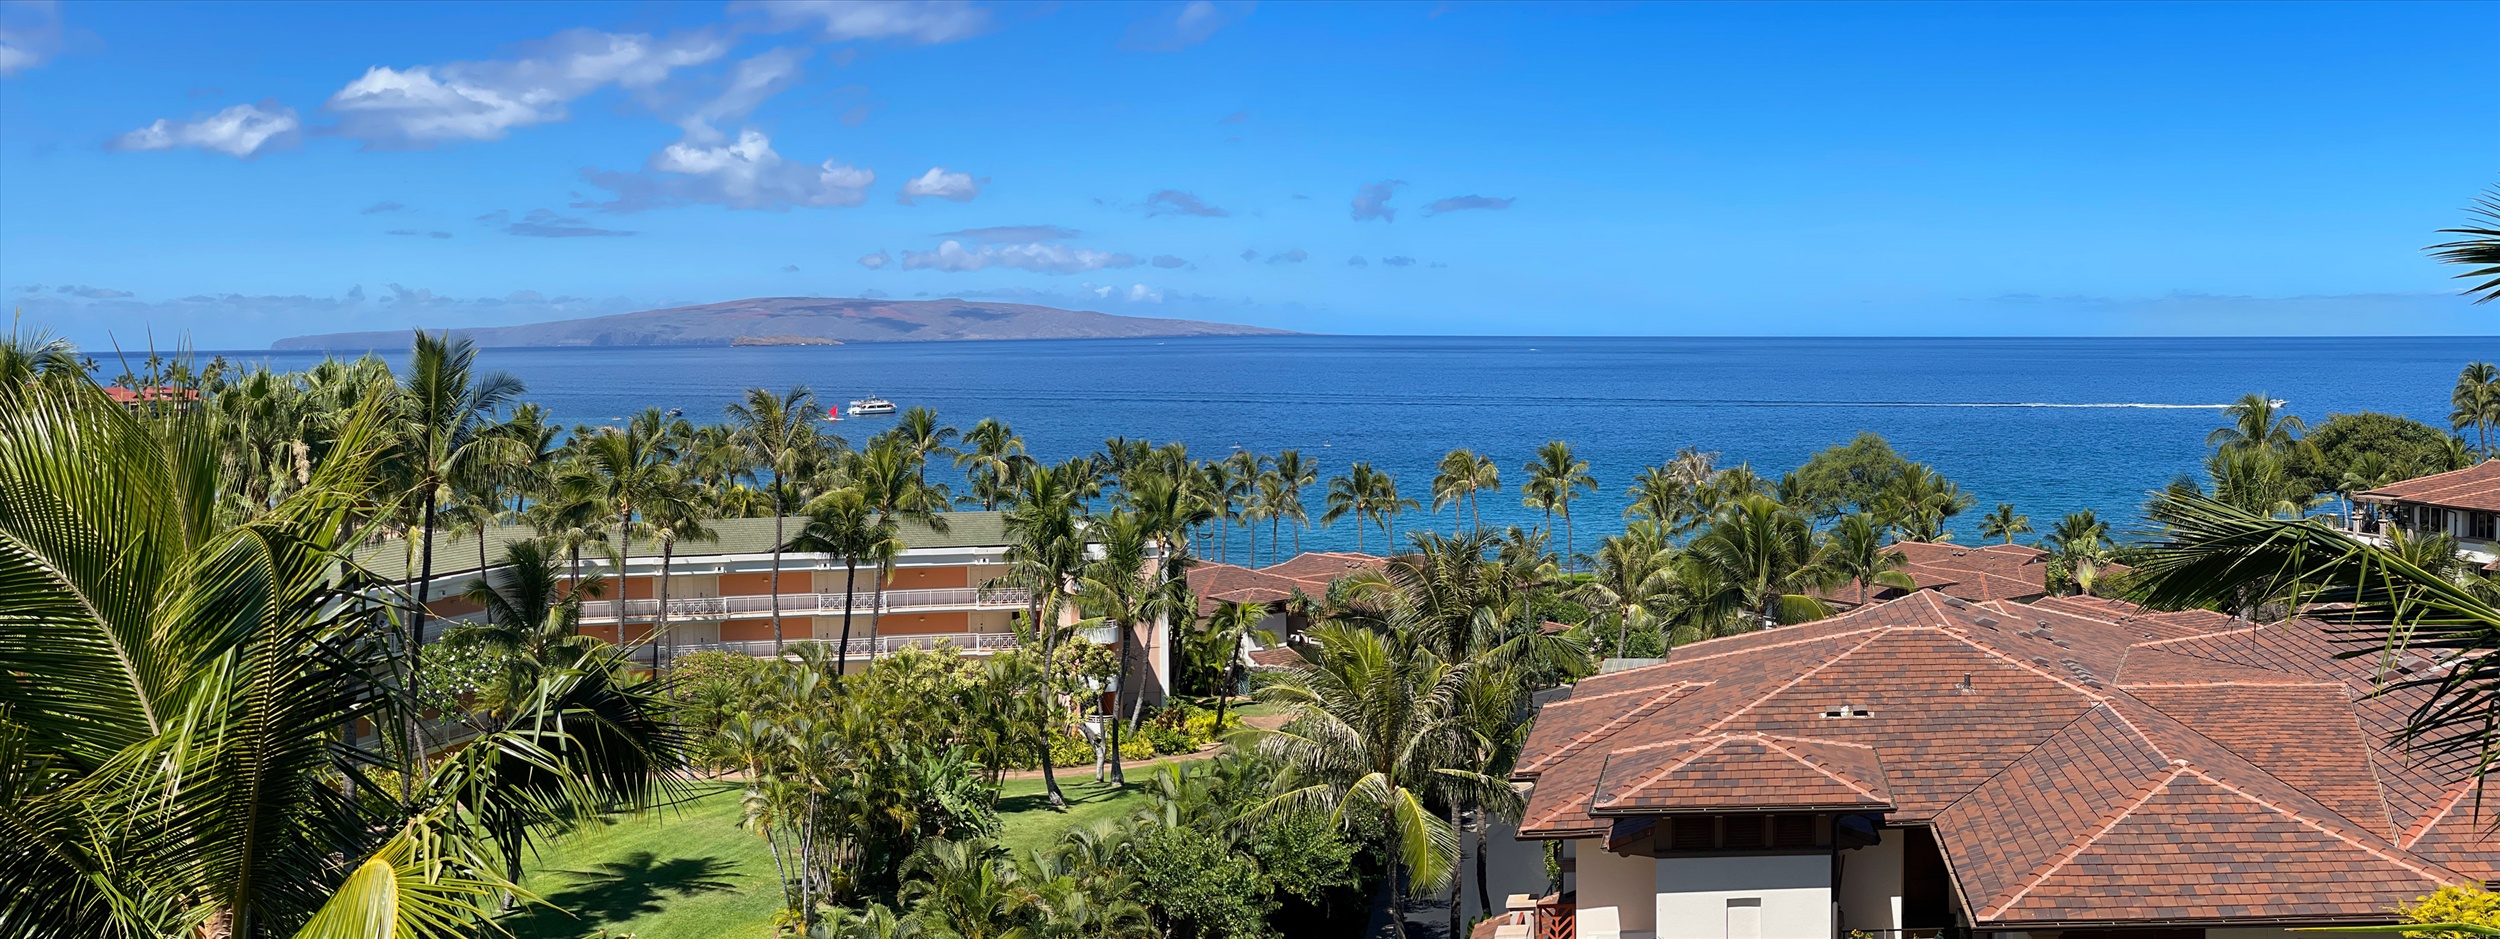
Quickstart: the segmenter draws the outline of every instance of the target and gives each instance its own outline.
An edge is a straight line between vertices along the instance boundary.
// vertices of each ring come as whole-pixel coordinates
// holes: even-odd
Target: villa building
[[[2412,479],[2353,495],[2352,531],[2366,538],[2378,538],[2391,528],[2411,534],[2447,534],[2456,538],[2462,551],[2478,563],[2490,564],[2500,560],[2500,540],[2495,529],[2500,525],[2500,461],[2486,461],[2466,468]]]
[[[844,559],[830,554],[785,550],[780,560],[780,636],[784,643],[841,640],[846,609],[850,617],[850,656],[862,664],[906,647],[930,648],[942,642],[973,655],[1014,647],[1014,618],[1031,603],[1026,590],[992,585],[1007,572],[1008,539],[1000,512],[945,513],[943,531],[912,520],[898,524],[905,548],[894,561],[892,575],[879,592],[873,566],[858,571],[856,582],[846,581]],[[774,654],[773,518],[714,519],[715,541],[675,543],[668,567],[668,631],[661,649],[675,654],[712,649],[762,656]],[[583,603],[581,633],[646,651],[659,616],[660,546],[638,538],[621,578],[603,557],[585,553],[584,567],[608,573],[606,597]],[[429,611],[453,621],[477,615],[479,607],[461,596],[513,543],[537,536],[527,526],[498,526],[478,536],[444,534],[436,539],[432,584],[425,592]],[[1131,627],[1132,692],[1151,705],[1169,694],[1174,666],[1169,625],[1160,621]],[[407,542],[390,542],[361,549],[357,559],[377,575],[416,590],[418,560]],[[807,519],[789,516],[782,525],[783,538],[795,541]],[[1087,637],[1108,644],[1117,634],[1103,627]],[[1073,603],[1061,609],[1062,623],[1077,621]],[[428,627],[429,642],[446,626],[440,621]]]
[[[1978,603],[1927,589],[1828,619],[1681,646],[1668,661],[1587,678],[1543,706],[1513,776],[1530,794],[1518,838],[1564,843],[1564,892],[1536,909],[1538,937],[1697,939],[1952,936],[2039,939],[2292,939],[2291,927],[2389,924],[2393,907],[2445,885],[2500,878],[2500,845],[2485,840],[2472,763],[2404,751],[2390,743],[2426,692],[2404,688],[2375,698],[2381,671],[2303,622],[2258,627],[2210,612],[2152,613],[2122,602],[2085,597]],[[2408,656],[2395,670],[2414,677],[2435,673],[2437,663]]]
[[[1311,625],[1306,614],[1290,606],[1296,593],[1313,598],[1324,597],[1335,582],[1357,571],[1383,569],[1387,558],[1350,552],[1306,552],[1265,568],[1251,568],[1219,562],[1203,562],[1192,566],[1186,574],[1201,622],[1213,616],[1224,603],[1260,604],[1268,611],[1257,629],[1279,641],[1272,644],[1255,635],[1243,652],[1252,668],[1292,666],[1302,661],[1300,654],[1289,647]]]

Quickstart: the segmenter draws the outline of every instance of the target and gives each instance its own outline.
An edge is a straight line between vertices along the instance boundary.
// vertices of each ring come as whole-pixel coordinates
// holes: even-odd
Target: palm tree
[[[1224,602],[1206,627],[1211,639],[1227,650],[1222,676],[1222,685],[1218,690],[1218,703],[1214,728],[1218,734],[1223,732],[1230,700],[1235,695],[1243,650],[1247,637],[1253,633],[1263,633],[1258,627],[1268,614],[1265,605]]]
[[[412,685],[420,669],[431,585],[437,514],[454,481],[472,470],[472,464],[489,460],[509,448],[509,440],[492,432],[491,415],[526,389],[520,380],[502,372],[477,374],[474,342],[467,337],[419,332],[415,334],[409,369],[399,388],[401,406],[400,455],[413,476],[411,491],[421,508],[419,578],[409,611],[410,623],[406,648]]]
[[[1633,499],[1624,512],[1626,518],[1646,518],[1672,531],[1678,529],[1698,511],[1693,485],[1668,466],[1652,466],[1644,469],[1625,492]]]
[[[1409,635],[1330,623],[1313,629],[1321,654],[1317,664],[1288,672],[1260,689],[1259,699],[1282,707],[1287,721],[1280,729],[1243,731],[1260,753],[1282,764],[1275,793],[1244,814],[1250,822],[1288,811],[1319,811],[1344,830],[1380,832],[1384,837],[1389,870],[1384,882],[1394,934],[1404,937],[1406,898],[1412,893],[1434,893],[1456,875],[1459,842],[1453,826],[1430,808],[1431,802],[1476,801],[1488,804],[1516,796],[1504,780],[1478,770],[1473,755],[1486,747],[1455,706],[1475,666],[1446,662]]]
[[[544,543],[525,540],[511,543],[495,573],[470,583],[462,597],[480,607],[484,619],[462,623],[444,632],[445,645],[474,644],[496,652],[505,665],[497,683],[481,696],[483,709],[496,717],[509,714],[550,670],[577,664],[601,643],[578,636],[582,599],[604,595],[606,582],[603,576],[570,585]]]
[[[2095,512],[2087,509],[2068,514],[2055,526],[2046,541],[2052,556],[2084,592],[2089,592],[2100,567],[2108,563],[2111,545],[2106,524],[2098,520]]]
[[[1553,439],[1540,447],[1536,460],[1523,465],[1529,477],[1522,485],[1523,505],[1544,512],[1549,531],[1552,519],[1558,514],[1564,521],[1566,529],[1565,564],[1573,564],[1576,550],[1572,529],[1571,503],[1585,493],[1595,491],[1597,484],[1586,461],[1577,459],[1567,442]]]
[[[0,712],[10,715],[0,773],[13,838],[0,851],[8,933],[38,937],[218,935],[245,939],[364,937],[428,939],[475,935],[513,884],[495,868],[514,862],[554,814],[649,805],[672,755],[650,699],[589,669],[567,669],[538,683],[503,725],[419,773],[413,755],[373,752],[338,729],[363,723],[388,747],[418,721],[385,615],[396,600],[352,559],[375,506],[410,490],[385,467],[394,415],[373,399],[343,418],[335,446],[296,490],[246,520],[221,519],[215,505],[226,488],[207,411],[131,414],[82,378],[0,384],[0,544],[0,675]],[[338,781],[394,764],[413,778],[407,799],[362,786],[359,798],[344,798]]]
[[[1887,586],[1906,591],[1916,589],[1915,581],[1899,569],[1906,564],[1905,554],[1884,544],[1884,528],[1868,513],[1858,512],[1842,517],[1827,537],[1823,554],[1823,565],[1833,574],[1857,585],[1857,603],[1862,605],[1867,601],[1871,585]]]
[[[937,532],[945,532],[949,526],[939,509],[948,503],[942,488],[926,484],[919,474],[922,461],[892,438],[874,443],[866,450],[855,454],[846,462],[851,480],[880,520],[913,520]],[[884,590],[892,575],[893,559],[880,563],[873,586],[869,636],[872,642],[878,637]],[[927,409],[913,408],[916,413]]]
[[[1801,514],[1761,494],[1743,495],[1723,506],[1709,530],[1693,540],[1685,553],[1714,571],[1729,584],[1758,628],[1828,617],[1829,610],[1811,594],[1830,586],[1835,578],[1814,538],[1811,523]]]
[[[1060,600],[1087,561],[1082,519],[1084,491],[1078,483],[1077,460],[1057,467],[1034,466],[1020,476],[1003,521],[1009,540],[1005,556],[1008,572],[1001,581],[1027,590],[1026,621],[1040,650],[1040,664],[1045,691],[1056,698],[1056,675],[1051,672],[1057,661]],[[1064,810],[1066,803],[1055,777],[1046,739],[1039,760],[1052,808]]]
[[[1399,496],[1393,476],[1375,469],[1367,462],[1357,462],[1350,465],[1348,474],[1331,478],[1321,521],[1323,525],[1333,524],[1336,520],[1351,515],[1356,518],[1357,552],[1363,551],[1363,525],[1367,520],[1380,524],[1393,539],[1394,516],[1400,511],[1418,507],[1416,501]]]
[[[1636,521],[1627,526],[1625,534],[1603,539],[1595,556],[1594,577],[1580,589],[1585,603],[1594,608],[1609,611],[1616,620],[1619,628],[1614,654],[1619,658],[1625,655],[1634,621],[1651,619],[1657,611],[1652,607],[1672,590],[1672,561],[1674,553],[1667,543],[1663,524],[1655,521]]]
[[[1464,448],[1450,450],[1440,461],[1432,485],[1432,506],[1435,513],[1446,507],[1457,508],[1476,492],[1477,484],[1476,475],[1479,459],[1472,451]],[[1453,537],[1460,533],[1464,516],[1454,512]]]
[[[2486,362],[2473,362],[2462,370],[2452,391],[2452,410],[2450,416],[2452,429],[2462,430],[2471,426],[2477,433],[2477,449],[2487,455],[2490,451],[2489,435],[2494,423],[2500,423],[2500,368]]]
[[[1875,513],[1884,524],[1892,528],[1905,540],[1924,542],[1950,541],[1953,535],[1943,529],[1943,522],[1973,506],[1976,500],[1951,481],[1924,464],[1911,464],[1903,468],[1883,485],[1876,500]]]
[[[1021,913],[1017,884],[1020,873],[1003,848],[992,842],[939,839],[926,842],[905,868],[911,877],[903,886],[898,899],[914,907],[913,918],[921,920],[921,926],[960,939],[1020,939],[1028,933],[1017,922]]]
[[[662,473],[660,484],[654,487],[643,507],[647,529],[659,544],[661,559],[655,593],[657,604],[656,624],[652,636],[652,664],[654,675],[660,674],[663,667],[661,643],[675,644],[669,633],[669,598],[674,549],[680,542],[708,543],[718,541],[718,533],[705,524],[717,513],[713,491],[685,478],[677,468],[671,467]]]
[[[619,641],[629,641],[625,599],[630,597],[627,581],[633,537],[649,530],[637,517],[646,506],[666,499],[674,480],[675,441],[684,422],[673,422],[660,410],[652,407],[635,416],[622,428],[603,428],[582,440],[581,462],[569,472],[563,487],[570,497],[598,505],[601,515],[614,521],[616,536],[615,570],[619,599]]]
[[[1306,460],[1298,450],[1284,449],[1276,454],[1271,464],[1271,470],[1277,478],[1281,497],[1275,501],[1278,519],[1290,519],[1297,525],[1293,548],[1297,554],[1301,551],[1299,538],[1302,530],[1310,521],[1302,498],[1302,490],[1318,481],[1316,464]]]
[[[1186,602],[1185,581],[1162,578],[1151,561],[1150,545],[1162,534],[1148,518],[1122,508],[1096,518],[1091,537],[1100,547],[1098,556],[1085,566],[1075,585],[1081,604],[1117,631],[1117,674],[1111,694],[1109,729],[1111,781],[1116,785],[1126,784],[1119,750],[1121,725],[1127,720],[1120,712],[1126,702],[1134,712],[1143,702],[1128,695],[1133,630],[1162,618],[1176,618],[1193,612]]]
[[[2246,394],[2224,409],[2224,415],[2233,422],[2208,434],[2206,445],[2227,451],[2237,451],[2251,448],[2279,453],[2292,448],[2305,426],[2299,417],[2281,412],[2278,403],[2262,393]]]
[[[2466,289],[2466,296],[2477,296],[2475,303],[2487,302],[2500,294],[2500,188],[2485,192],[2468,211],[2469,217],[2476,220],[2462,227],[2441,230],[2441,234],[2453,234],[2467,236],[2458,240],[2435,245],[2427,249],[2439,261],[2467,266],[2469,270],[2454,276],[2461,278],[2491,278]]]
[[[1481,499],[1483,492],[1501,492],[1502,486],[1499,467],[1490,456],[1478,456],[1469,495],[1471,521],[1472,527],[1482,528],[1481,509]]]
[[[1032,461],[1025,453],[1025,445],[1007,423],[991,418],[982,418],[961,438],[968,447],[956,455],[957,467],[969,467],[971,499],[985,510],[996,511],[1001,500],[1014,491],[1017,474]]]
[[[910,455],[916,477],[923,486],[927,486],[925,471],[927,463],[936,457],[955,453],[948,443],[960,434],[955,427],[940,425],[934,409],[917,406],[905,410],[896,426],[882,435]]]
[[[876,511],[858,489],[842,488],[821,494],[803,508],[807,520],[793,543],[802,550],[841,557],[845,566],[843,622],[841,637],[836,653],[835,681],[846,673],[855,604],[856,572],[864,561],[880,572],[890,566],[903,549],[895,520]]]
[[[789,500],[785,480],[797,461],[823,445],[814,413],[815,403],[810,390],[804,386],[795,386],[782,396],[761,388],[749,388],[744,402],[727,405],[726,415],[737,430],[738,438],[770,474],[769,486],[775,522],[769,588],[775,656],[779,655],[784,641],[779,588],[786,538],[783,519],[789,514]]]
[[[2012,544],[2016,535],[2033,532],[2027,515],[2016,514],[2012,503],[2001,503],[1992,511],[1982,518],[1980,529],[1982,538],[2001,538],[2004,544]]]

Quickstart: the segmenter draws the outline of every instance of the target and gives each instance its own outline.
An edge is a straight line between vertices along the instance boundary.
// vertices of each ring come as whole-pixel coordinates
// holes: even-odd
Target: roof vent
[[[1832,719],[1849,718],[1863,718],[1871,716],[1870,710],[1864,706],[1847,704],[1842,704],[1825,708],[1821,717]]]
[[[1975,694],[1976,690],[1972,682],[1972,677],[1970,673],[1964,673],[1960,683],[1954,687],[1956,692],[1962,694]]]
[[[1941,602],[1948,606],[1956,608],[1966,608],[1969,604],[1964,600],[1958,597],[1947,595],[1943,597]]]
[[[1984,627],[1993,628],[1999,625],[1999,621],[1993,617],[1981,616],[1973,621],[1978,625]]]

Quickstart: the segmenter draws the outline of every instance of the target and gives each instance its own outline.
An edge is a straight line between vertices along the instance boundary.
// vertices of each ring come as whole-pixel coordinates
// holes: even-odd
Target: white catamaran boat
[[[854,400],[849,403],[848,412],[854,416],[895,414],[897,409],[893,402],[879,397],[872,396],[864,399]]]

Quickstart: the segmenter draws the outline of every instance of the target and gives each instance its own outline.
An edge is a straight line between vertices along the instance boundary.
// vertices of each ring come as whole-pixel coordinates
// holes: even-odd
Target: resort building
[[[2500,560],[2500,497],[2500,461],[2486,461],[2466,468],[2412,479],[2353,495],[2352,531],[2366,538],[2380,538],[2391,528],[2415,535],[2447,534],[2455,537],[2464,553],[2478,563],[2489,564]]]
[[[1014,618],[1032,602],[1024,589],[992,585],[1007,572],[1008,539],[1000,512],[946,512],[943,531],[911,520],[898,523],[903,549],[881,591],[874,566],[864,566],[850,582],[841,556],[785,549],[780,561],[780,634],[784,643],[841,640],[846,610],[850,619],[849,656],[862,663],[907,647],[928,648],[944,643],[973,655],[1014,647]],[[637,538],[621,577],[596,550],[584,552],[583,568],[608,574],[606,596],[584,602],[580,632],[650,654],[670,655],[710,649],[762,656],[774,654],[773,518],[711,520],[714,541],[677,541],[668,562],[668,631],[655,651],[650,644],[659,619],[661,547]],[[483,533],[437,536],[432,583],[425,593],[428,610],[453,621],[478,615],[480,606],[462,597],[484,569],[491,576],[509,544],[537,537],[528,526],[498,526]],[[1131,692],[1151,705],[1169,694],[1174,665],[1169,625],[1161,621],[1131,627]],[[391,542],[363,548],[357,559],[377,575],[415,590],[420,562],[410,542]],[[796,540],[807,519],[789,516],[781,525],[785,543]],[[1112,643],[1117,633],[1108,627],[1088,631],[1092,642]],[[1075,604],[1062,604],[1062,623],[1078,621]],[[440,620],[427,628],[430,642],[447,626]]]
[[[1265,568],[1251,568],[1219,562],[1204,562],[1192,566],[1186,574],[1201,622],[1211,618],[1224,603],[1263,605],[1268,612],[1257,629],[1278,641],[1271,643],[1254,634],[1243,652],[1251,668],[1286,667],[1299,664],[1304,660],[1292,647],[1311,623],[1304,612],[1293,608],[1291,601],[1298,594],[1316,599],[1324,597],[1335,582],[1358,571],[1384,569],[1387,558],[1350,552],[1306,552]]]
[[[2090,597],[1976,603],[1925,590],[1821,621],[1681,646],[1668,661],[1591,677],[1544,704],[1513,776],[1530,794],[1518,838],[1564,844],[1564,892],[1535,905],[1533,935],[1684,939],[1958,936],[2034,939],[2292,939],[2292,927],[2390,924],[2394,907],[2446,884],[2475,884],[2500,876],[2500,844],[2487,842],[2471,763],[2400,750],[2390,743],[2425,693],[2406,689],[2372,698],[2382,674],[2306,622],[2256,627],[2212,612],[2158,613]],[[2439,666],[2410,657],[2395,670],[2420,678]]]

